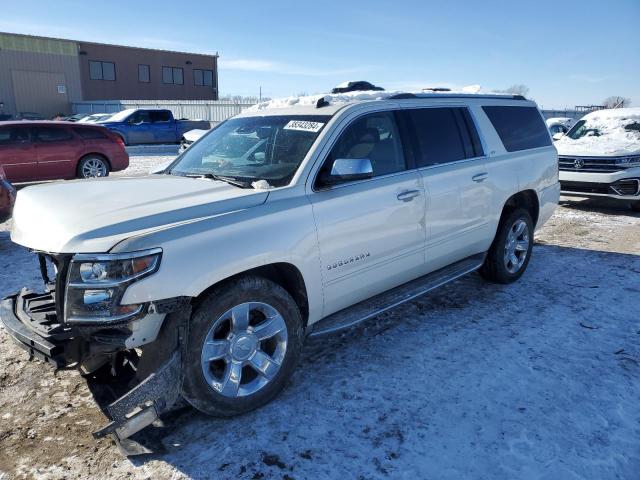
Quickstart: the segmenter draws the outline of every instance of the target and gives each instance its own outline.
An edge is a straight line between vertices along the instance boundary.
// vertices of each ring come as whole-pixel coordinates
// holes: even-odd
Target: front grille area
[[[640,196],[640,179],[624,179],[611,184],[606,183],[584,182],[561,181],[561,189],[563,192],[567,192],[591,194],[614,195],[623,196]]]
[[[616,159],[608,157],[579,157],[559,156],[559,169],[565,171],[575,171],[605,173],[612,173],[624,170],[624,167],[615,163]]]

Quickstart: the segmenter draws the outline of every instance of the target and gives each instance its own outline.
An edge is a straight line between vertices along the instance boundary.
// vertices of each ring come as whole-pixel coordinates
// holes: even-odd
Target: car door
[[[37,126],[34,131],[35,135],[34,139],[36,147],[38,165],[37,170],[37,180],[75,178],[76,174],[76,169],[83,144],[81,139],[73,134],[70,128],[65,125],[56,125],[52,124],[45,126]]]
[[[36,174],[37,166],[37,157],[34,145],[31,139],[31,129],[27,126],[4,126],[0,128],[0,164],[3,167],[8,180],[14,182],[28,181],[33,179]]]
[[[488,174],[483,149],[471,115],[466,107],[459,106],[435,107],[406,109],[403,114],[412,133],[416,154],[416,160],[428,199],[426,213],[426,264],[429,272],[486,250],[487,239],[491,237],[490,227],[492,192],[487,182]]]
[[[128,136],[128,144],[145,144],[154,143],[155,139],[149,111],[143,110],[139,110],[132,114],[128,121],[129,123],[127,128]]]
[[[408,167],[393,112],[368,113],[356,119],[342,132],[319,170],[310,197],[316,226],[323,273],[324,315],[328,315],[343,308],[419,276],[424,268],[425,227],[424,222],[425,207],[424,192],[420,176],[416,170]],[[322,180],[337,158],[370,159],[373,169],[373,178],[328,186]]]
[[[155,143],[174,143],[178,140],[176,137],[176,123],[168,110],[158,110],[154,111],[150,111],[150,116]]]

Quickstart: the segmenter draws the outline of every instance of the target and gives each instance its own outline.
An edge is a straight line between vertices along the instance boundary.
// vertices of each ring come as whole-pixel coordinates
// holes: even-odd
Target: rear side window
[[[41,142],[58,142],[65,141],[73,139],[73,136],[70,131],[65,128],[47,127],[37,127],[36,132],[37,140]]]
[[[27,128],[15,127],[17,128],[0,128],[0,145],[10,145],[21,144],[29,142],[29,132]]]
[[[82,138],[86,140],[103,140],[108,138],[106,134],[100,130],[96,128],[74,128],[75,133],[79,135]]]
[[[416,154],[416,162],[418,167],[437,165],[472,158],[483,155],[481,144],[474,124],[466,108],[436,108],[414,109],[405,111],[416,139],[418,150]]]
[[[150,111],[150,117],[152,122],[168,122],[171,120],[171,116],[169,111],[164,110],[160,110],[158,111]]]
[[[511,152],[524,150],[547,146],[551,145],[551,140],[545,124],[537,108],[533,107],[503,106],[482,106],[483,109],[496,130],[506,150]]]

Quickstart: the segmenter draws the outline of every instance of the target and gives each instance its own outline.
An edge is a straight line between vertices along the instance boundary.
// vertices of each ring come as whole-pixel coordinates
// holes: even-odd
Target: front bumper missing
[[[89,386],[98,405],[108,418],[110,423],[93,433],[95,439],[112,434],[120,450],[127,456],[152,452],[145,446],[129,438],[144,428],[159,421],[161,415],[171,410],[179,401],[182,382],[182,360],[186,343],[186,326],[191,311],[188,307],[167,315],[158,338],[153,342],[143,347],[136,378],[126,383],[125,391],[114,398],[112,385],[94,384],[89,379]],[[79,367],[88,349],[88,339],[80,327],[69,328],[58,322],[56,317],[54,292],[39,294],[24,290],[0,301],[0,323],[16,343],[28,352],[30,359],[38,358],[58,369]]]

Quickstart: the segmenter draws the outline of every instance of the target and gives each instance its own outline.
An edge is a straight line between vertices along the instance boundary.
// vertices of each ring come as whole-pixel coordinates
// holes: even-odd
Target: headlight
[[[135,282],[156,272],[159,267],[162,253],[161,248],[143,251],[121,254],[104,254],[100,255],[82,254],[75,255],[70,263],[65,298],[65,322],[70,324],[91,323],[111,323],[127,320],[142,312],[144,304],[121,305],[121,301],[128,286]]]
[[[640,166],[640,156],[628,156],[626,157],[619,157],[615,159],[615,164],[620,166],[627,167],[633,167]]]

